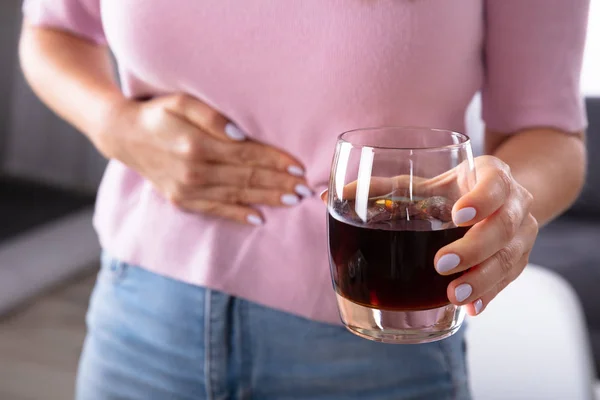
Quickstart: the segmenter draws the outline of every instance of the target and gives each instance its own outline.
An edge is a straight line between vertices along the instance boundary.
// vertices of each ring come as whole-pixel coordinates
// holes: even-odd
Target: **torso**
[[[185,92],[207,102],[239,124],[254,139],[285,149],[306,165],[308,181],[318,190],[326,186],[337,133],[354,128],[381,125],[416,125],[463,131],[465,109],[482,82],[483,5],[481,0],[455,2],[428,0],[249,0],[242,2],[231,0],[101,0],[102,16],[106,36],[118,61],[125,93],[135,98]],[[182,213],[162,199],[141,177],[117,162],[111,162],[100,192],[96,222],[103,245],[115,256],[160,273],[195,284],[211,287],[270,306],[314,319],[333,322],[338,319],[329,277],[325,235],[325,209],[318,198],[307,199],[297,207],[286,209],[262,209],[267,221],[263,228],[243,227],[222,220]]]

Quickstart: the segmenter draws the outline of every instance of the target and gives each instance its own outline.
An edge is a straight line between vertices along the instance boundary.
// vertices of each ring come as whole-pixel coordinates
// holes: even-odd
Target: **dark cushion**
[[[600,216],[600,157],[597,156],[600,154],[600,98],[589,98],[585,100],[589,124],[587,132],[587,146],[589,155],[588,160],[588,173],[586,183],[582,193],[574,205],[569,211],[570,214],[585,215],[593,215]]]
[[[0,175],[0,242],[64,216],[94,204],[94,196],[53,187],[45,184],[24,179]]]

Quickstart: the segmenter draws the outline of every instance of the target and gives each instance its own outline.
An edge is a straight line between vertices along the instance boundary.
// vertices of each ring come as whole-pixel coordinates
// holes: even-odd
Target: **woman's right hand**
[[[103,130],[101,143],[96,143],[99,150],[109,157],[121,161],[151,182],[157,191],[177,206],[187,211],[208,214],[233,220],[238,222],[259,225],[263,223],[263,216],[249,205],[294,206],[304,197],[313,195],[303,177],[304,170],[301,164],[287,153],[270,146],[247,139],[245,134],[231,122],[206,104],[192,97],[184,95],[172,95],[145,101],[126,101],[118,105]]]

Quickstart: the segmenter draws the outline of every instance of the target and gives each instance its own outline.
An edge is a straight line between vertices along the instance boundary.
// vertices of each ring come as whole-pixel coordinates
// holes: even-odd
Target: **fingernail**
[[[475,301],[474,304],[475,313],[478,314],[479,314],[483,306],[483,303],[481,299],[479,299]]]
[[[475,208],[471,207],[467,207],[461,209],[456,212],[454,218],[454,222],[456,225],[460,225],[470,221],[474,219],[476,215],[476,211]]]
[[[295,188],[295,192],[301,196],[307,198],[305,197],[310,197],[313,195],[313,191],[308,187],[307,186],[302,184],[298,184]]]
[[[283,204],[291,206],[296,205],[300,202],[300,198],[298,196],[291,194],[286,194],[281,197],[281,201]]]
[[[248,215],[247,220],[250,224],[257,226],[263,225],[264,222],[262,218],[256,215]]]
[[[436,268],[439,273],[444,273],[449,271],[457,267],[460,262],[460,257],[455,254],[446,254],[439,259],[436,265]]]
[[[289,166],[287,169],[288,172],[292,175],[300,177],[304,176],[305,172],[301,167],[295,166]]]
[[[225,132],[228,137],[234,140],[238,141],[242,141],[246,139],[246,134],[234,124],[232,123],[228,123],[225,127]]]
[[[455,296],[458,302],[462,302],[466,300],[472,293],[472,286],[468,284],[465,283],[460,285],[455,288]]]

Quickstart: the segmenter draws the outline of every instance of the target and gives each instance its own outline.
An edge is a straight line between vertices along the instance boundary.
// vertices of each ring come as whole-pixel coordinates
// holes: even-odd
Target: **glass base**
[[[382,310],[363,306],[349,300],[336,293],[338,305],[343,323],[351,332],[363,338],[378,342],[396,344],[417,344],[433,342],[446,338],[457,332],[464,320],[466,312],[464,308],[451,304],[434,309],[407,311]]]

